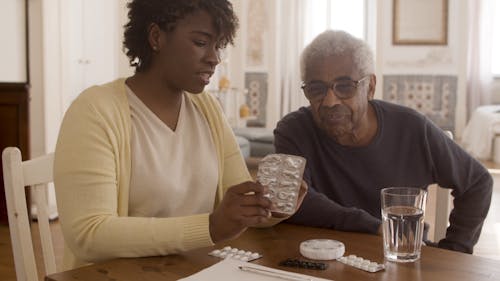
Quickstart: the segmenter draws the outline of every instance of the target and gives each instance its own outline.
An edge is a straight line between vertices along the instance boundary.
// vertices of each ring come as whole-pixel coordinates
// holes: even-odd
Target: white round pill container
[[[337,259],[343,256],[345,252],[345,247],[343,243],[336,240],[326,239],[313,239],[301,242],[300,247],[300,252],[304,257],[315,260],[332,260]]]

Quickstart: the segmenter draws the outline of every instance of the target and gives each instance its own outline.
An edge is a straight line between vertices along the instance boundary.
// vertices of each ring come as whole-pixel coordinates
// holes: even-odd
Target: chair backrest
[[[3,150],[2,157],[4,183],[7,205],[9,227],[12,244],[17,281],[34,281],[38,280],[38,275],[35,258],[30,227],[30,219],[28,216],[28,208],[26,202],[26,195],[25,186],[32,186],[34,192],[32,192],[37,205],[37,216],[45,270],[45,274],[51,274],[56,272],[55,258],[49,222],[46,194],[47,184],[53,181],[53,167],[54,155],[53,153],[23,162],[20,150],[15,147],[8,147]]]
[[[451,194],[451,190],[446,188],[438,187],[436,184],[435,196],[435,209],[435,217],[433,235],[433,240],[436,242],[446,237],[446,230],[448,226],[449,222],[449,216],[452,206]],[[452,131],[446,130],[444,132],[450,139],[454,139]]]

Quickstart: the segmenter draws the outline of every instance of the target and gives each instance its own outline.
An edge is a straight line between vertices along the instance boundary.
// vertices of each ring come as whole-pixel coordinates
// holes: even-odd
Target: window
[[[308,44],[320,33],[327,29],[343,30],[361,39],[365,40],[367,39],[366,0],[352,0],[348,1],[342,0],[315,0],[313,1],[307,1],[306,8],[304,45]]]
[[[492,39],[491,58],[491,70],[493,75],[500,78],[500,20],[500,1],[492,1],[491,3],[493,6],[494,13],[493,16],[493,29],[492,36],[491,41]]]

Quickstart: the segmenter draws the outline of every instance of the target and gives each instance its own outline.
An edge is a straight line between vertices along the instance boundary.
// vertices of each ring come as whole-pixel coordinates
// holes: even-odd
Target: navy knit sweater
[[[303,107],[285,116],[278,124],[274,132],[276,152],[303,156],[308,160],[303,179],[309,184],[309,190],[300,209],[288,221],[292,223],[343,230],[376,233],[381,222],[380,191],[383,187],[399,186],[425,187],[436,182],[439,186],[452,189],[454,208],[450,215],[450,222],[445,239],[439,241],[439,247],[470,253],[479,237],[482,226],[490,205],[492,189],[492,178],[486,169],[463,150],[439,128],[424,116],[411,109],[379,100],[373,100],[369,103],[374,107],[378,121],[378,131],[370,144],[362,147],[349,147],[338,144],[315,125],[310,108]]]

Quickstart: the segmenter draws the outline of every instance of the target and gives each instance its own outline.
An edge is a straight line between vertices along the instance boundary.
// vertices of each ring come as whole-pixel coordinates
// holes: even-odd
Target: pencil
[[[269,270],[258,268],[246,266],[239,266],[240,270],[249,272],[278,278],[286,280],[295,281],[313,281],[312,279],[304,277],[292,275],[290,274],[279,272]]]

